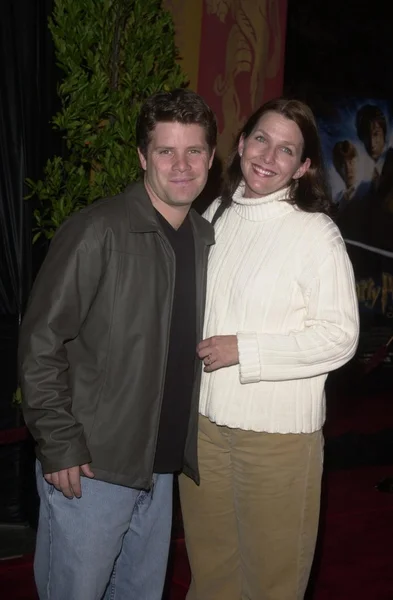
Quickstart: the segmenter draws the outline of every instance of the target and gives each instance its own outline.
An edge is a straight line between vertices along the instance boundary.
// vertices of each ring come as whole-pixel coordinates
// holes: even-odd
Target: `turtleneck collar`
[[[233,196],[232,208],[244,219],[252,221],[263,221],[274,218],[278,218],[296,210],[296,206],[291,204],[286,201],[288,193],[288,188],[282,189],[262,197],[258,198],[245,198],[244,194],[245,185],[243,181],[237,189]]]

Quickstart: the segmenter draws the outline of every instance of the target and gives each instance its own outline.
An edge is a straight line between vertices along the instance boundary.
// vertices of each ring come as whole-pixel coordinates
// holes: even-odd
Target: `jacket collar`
[[[143,182],[138,182],[127,186],[124,193],[129,222],[129,230],[134,233],[163,232],[154,209]],[[214,230],[208,221],[203,218],[193,209],[190,210],[190,219],[194,232],[198,238],[203,240],[206,245],[210,245],[214,244]]]

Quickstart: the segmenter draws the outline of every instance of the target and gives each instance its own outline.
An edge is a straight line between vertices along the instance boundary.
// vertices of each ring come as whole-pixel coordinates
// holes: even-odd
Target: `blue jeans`
[[[66,498],[43,478],[41,467],[37,462],[37,483],[40,500],[40,510],[34,568],[36,583],[40,600],[161,600],[165,579],[170,541],[172,513],[172,474],[154,475],[152,489],[147,492],[82,477],[82,498],[70,500]]]

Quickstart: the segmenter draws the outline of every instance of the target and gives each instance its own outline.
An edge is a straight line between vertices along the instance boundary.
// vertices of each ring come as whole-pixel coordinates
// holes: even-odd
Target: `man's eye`
[[[293,154],[291,149],[287,147],[282,147],[282,151],[290,155],[292,155]]]

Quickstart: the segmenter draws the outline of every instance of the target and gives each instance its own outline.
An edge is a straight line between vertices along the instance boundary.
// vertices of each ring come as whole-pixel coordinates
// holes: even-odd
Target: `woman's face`
[[[310,161],[308,157],[302,164],[301,159],[304,141],[302,134],[297,124],[276,112],[267,112],[261,117],[253,131],[248,138],[240,138],[238,149],[241,160],[241,168],[245,183],[245,197],[256,198],[272,193],[288,186],[293,179],[300,179],[310,166]]]

